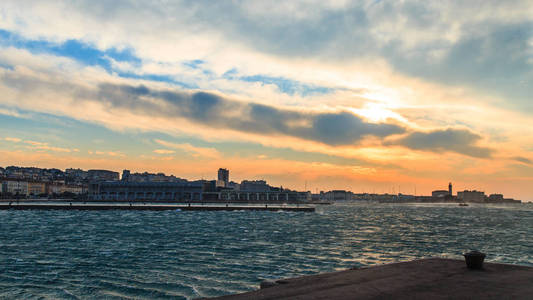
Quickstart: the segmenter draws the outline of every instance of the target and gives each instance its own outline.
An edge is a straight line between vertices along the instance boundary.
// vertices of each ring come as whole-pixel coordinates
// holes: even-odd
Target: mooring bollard
[[[477,251],[474,250],[464,254],[463,256],[465,257],[465,262],[468,268],[478,270],[483,269],[483,265],[484,259],[486,256],[486,254],[481,252]]]

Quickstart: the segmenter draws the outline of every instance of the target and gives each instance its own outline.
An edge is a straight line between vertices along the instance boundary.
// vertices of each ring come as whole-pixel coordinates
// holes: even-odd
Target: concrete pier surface
[[[272,282],[273,286],[246,293],[219,297],[214,299],[384,299],[533,299],[533,267],[492,263],[484,263],[484,270],[473,270],[467,269],[464,261],[451,259],[432,258],[329,273],[280,280]]]
[[[147,202],[145,203],[135,202],[129,203],[125,202],[113,203],[83,202],[22,202],[13,201],[0,203],[0,210],[89,210],[159,210],[157,211],[168,210],[199,211],[238,211],[242,210],[279,211],[289,211],[314,212],[315,208],[311,206],[295,205],[280,205],[260,204],[250,205],[228,204],[202,204],[196,203],[192,204],[152,203]]]

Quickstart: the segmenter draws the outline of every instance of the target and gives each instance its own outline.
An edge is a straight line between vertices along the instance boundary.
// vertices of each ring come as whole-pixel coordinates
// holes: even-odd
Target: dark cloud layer
[[[533,38],[533,22],[525,22],[516,24],[492,24],[488,23],[472,26],[472,33],[465,36],[452,45],[433,46],[435,51],[441,48],[448,49],[442,59],[428,59],[431,54],[427,51],[417,51],[410,55],[406,55],[394,47],[385,54],[396,68],[411,75],[451,84],[461,85],[465,84],[491,95],[507,97],[510,101],[506,101],[507,105],[533,111],[533,103],[530,98],[533,93],[533,70],[531,46],[529,40]]]
[[[171,117],[184,118],[197,123],[215,128],[221,128],[268,135],[285,135],[319,142],[331,145],[347,145],[356,144],[366,136],[385,137],[402,133],[406,130],[398,125],[382,123],[376,124],[367,122],[355,115],[347,112],[321,113],[309,113],[279,108],[261,104],[241,102],[224,98],[215,94],[204,92],[189,93],[185,92],[152,90],[144,86],[112,85],[105,84],[99,87],[98,98],[105,103],[114,107],[130,109],[138,113]]]
[[[412,149],[439,152],[454,152],[469,156],[481,158],[489,158],[492,153],[493,149],[477,146],[476,144],[482,137],[465,129],[457,129],[449,128],[447,129],[442,129],[429,132],[413,132],[402,138],[391,142],[387,142],[388,145],[401,145]]]
[[[98,99],[114,107],[132,110],[138,113],[171,117],[184,118],[196,123],[215,128],[231,129],[239,131],[273,136],[280,135],[290,136],[318,142],[334,146],[339,145],[355,145],[367,136],[383,138],[405,133],[405,128],[394,124],[380,123],[369,123],[357,116],[348,112],[309,113],[280,108],[262,104],[241,102],[224,98],[218,95],[206,92],[187,93],[187,92],[150,89],[144,86],[115,85],[105,84],[99,87]],[[492,149],[475,145],[482,137],[465,129],[457,129],[449,128],[425,132],[413,131],[400,138],[387,141],[384,145],[400,145],[411,149],[438,152],[454,152],[473,157],[486,158],[491,157]]]
[[[533,165],[533,161],[527,158],[518,156],[517,157],[513,157],[512,159],[519,162],[531,165]]]

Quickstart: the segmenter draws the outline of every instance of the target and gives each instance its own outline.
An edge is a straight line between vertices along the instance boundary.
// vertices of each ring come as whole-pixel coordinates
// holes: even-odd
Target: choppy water
[[[190,298],[214,296],[257,289],[260,281],[267,278],[287,277],[433,256],[458,258],[465,250],[478,249],[488,253],[487,260],[533,266],[533,207],[529,205],[498,206],[414,205],[375,204],[320,206],[315,213],[245,211],[241,212],[115,211],[0,211],[0,298]]]

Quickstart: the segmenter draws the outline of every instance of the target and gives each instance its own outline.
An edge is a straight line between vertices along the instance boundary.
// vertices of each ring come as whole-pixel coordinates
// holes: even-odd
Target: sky
[[[359,192],[425,194],[453,183],[455,191],[475,189],[533,202],[533,3],[529,1],[218,1],[5,1],[0,2],[0,166],[16,165],[25,166],[162,172],[190,179],[214,179],[219,166],[230,169],[230,180],[266,179],[271,185],[313,191],[343,189]]]

